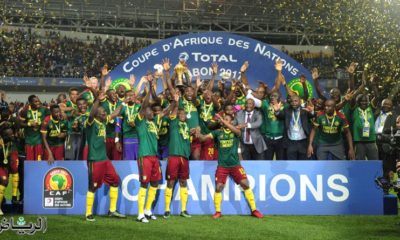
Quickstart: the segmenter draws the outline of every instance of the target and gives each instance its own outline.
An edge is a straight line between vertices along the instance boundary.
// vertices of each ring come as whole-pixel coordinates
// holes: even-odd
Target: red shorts
[[[102,161],[87,161],[88,167],[89,185],[89,189],[91,190],[95,190],[101,187],[104,182],[108,185],[114,186],[118,186],[120,180],[119,176],[116,172],[112,163],[110,160],[106,160]]]
[[[243,167],[239,165],[240,166],[231,167],[227,168],[219,166],[218,166],[215,174],[216,182],[219,183],[225,184],[228,176],[231,176],[236,184],[239,184],[242,180],[247,179],[247,176],[245,172]]]
[[[28,160],[38,161],[42,160],[43,155],[43,151],[42,144],[31,145],[27,145],[26,143],[25,147],[26,159],[24,159],[30,161]]]
[[[64,146],[62,145],[60,146],[50,146],[50,149],[53,155],[55,161],[56,160],[64,160]],[[46,149],[44,149],[44,156],[43,160],[48,160],[49,158],[49,157],[48,153]]]
[[[13,174],[18,173],[19,161],[18,155],[18,151],[13,151],[11,154],[10,169],[10,173]]]
[[[0,185],[7,187],[9,178],[9,172],[7,167],[0,167]]]
[[[191,153],[192,153],[197,150],[200,151],[201,149],[201,143],[199,139],[197,138],[193,138],[191,144]]]
[[[116,146],[115,139],[113,138],[106,138],[106,149],[107,155],[110,160],[122,160],[122,152],[118,152]]]
[[[140,182],[143,183],[156,182],[162,180],[160,164],[157,156],[144,156],[146,157],[142,157],[137,160],[140,178]]]
[[[218,152],[214,145],[214,140],[209,138],[206,141],[201,144],[201,152],[200,159],[203,160],[217,160],[218,158]]]
[[[84,158],[81,160],[87,160],[88,158],[88,149],[89,151],[88,146],[89,145],[85,144],[83,150],[82,158]]]
[[[183,180],[187,180],[189,177],[189,164],[188,160],[184,157],[180,156],[169,156],[168,159],[166,178],[166,180],[174,180],[178,179]]]

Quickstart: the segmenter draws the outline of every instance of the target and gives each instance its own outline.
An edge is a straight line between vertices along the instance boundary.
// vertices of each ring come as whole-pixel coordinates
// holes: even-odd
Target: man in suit
[[[390,144],[385,140],[385,136],[390,136],[391,134],[396,132],[396,122],[397,114],[393,110],[393,104],[392,100],[388,99],[384,99],[381,104],[381,110],[376,119],[375,126],[375,130],[377,137],[377,145],[378,149],[379,159],[383,161],[383,169],[384,175],[388,180],[391,173],[396,171],[396,161],[391,150]]]
[[[255,103],[253,99],[246,99],[245,110],[242,110],[237,113],[236,120],[237,123],[242,132],[241,136],[241,147],[243,159],[248,160],[264,160],[264,153],[267,148],[265,142],[261,133],[260,128],[262,124],[262,117],[261,113],[257,110],[255,110]]]
[[[314,109],[313,105],[310,105],[305,108],[301,108],[301,98],[297,95],[291,96],[290,107],[281,110],[282,102],[276,103],[273,107],[276,115],[278,119],[284,120],[284,142],[287,147],[287,160],[303,160],[307,159],[307,141],[311,132],[311,128],[310,119],[314,117]]]

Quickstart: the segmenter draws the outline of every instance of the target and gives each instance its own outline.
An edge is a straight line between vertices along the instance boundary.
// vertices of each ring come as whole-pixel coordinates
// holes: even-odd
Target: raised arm
[[[150,106],[150,95],[149,91],[146,91],[146,94],[144,99],[140,110],[138,114],[142,118],[144,117],[146,108]],[[151,83],[149,82],[150,87],[149,90],[152,86]]]
[[[227,121],[226,121],[221,117],[220,116],[219,120],[222,124],[232,131],[235,135],[240,136],[241,134],[241,130]]]
[[[249,65],[248,61],[245,61],[242,66],[240,70],[240,79],[242,83],[246,86],[249,86],[249,83],[247,77],[245,73],[247,70]]]
[[[216,76],[218,73],[218,67],[217,63],[213,63],[211,68],[212,70],[212,74],[211,79],[207,86],[207,90],[211,91],[213,90],[216,77]]]
[[[373,108],[377,108],[378,103],[378,99],[379,93],[377,83],[378,82],[375,75],[373,73],[370,78],[370,83],[373,95],[374,96],[371,101],[371,105]]]
[[[106,98],[106,94],[104,92],[100,91],[99,95],[96,98],[92,106],[92,108],[89,115],[88,120],[90,123],[93,122],[94,119],[100,104],[100,101],[104,100]]]
[[[324,100],[325,101],[327,100],[323,93],[323,89],[322,91],[320,84],[319,83],[319,79],[320,75],[317,68],[313,68],[312,71],[312,76],[314,83],[314,85],[316,89],[318,97]]]
[[[193,101],[196,101],[198,94],[198,90],[201,86],[203,84],[203,80],[201,80],[201,76],[199,75],[197,76],[196,77],[196,81],[194,89],[194,94]]]
[[[176,92],[172,84],[172,79],[170,77],[170,70],[171,66],[170,62],[168,58],[164,58],[166,59],[163,59],[162,63],[164,71],[164,75],[163,75],[165,78],[166,84],[169,90],[172,95],[175,95]]]
[[[355,84],[354,73],[356,68],[358,64],[354,62],[352,62],[349,67],[346,68],[348,69],[346,69],[349,75],[348,84],[348,89],[353,90],[355,89]]]
[[[109,73],[110,71],[108,69],[108,64],[106,64],[102,67],[101,72],[100,85],[99,90],[100,88],[100,92],[102,90],[106,91],[108,89],[105,89],[105,78]]]

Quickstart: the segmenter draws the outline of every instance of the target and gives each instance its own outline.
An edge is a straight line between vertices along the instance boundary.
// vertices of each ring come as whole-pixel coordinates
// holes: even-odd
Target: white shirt
[[[375,130],[376,134],[382,134],[385,122],[386,122],[387,116],[391,114],[391,112],[386,112],[388,113],[381,112],[379,116],[377,118],[375,124]]]

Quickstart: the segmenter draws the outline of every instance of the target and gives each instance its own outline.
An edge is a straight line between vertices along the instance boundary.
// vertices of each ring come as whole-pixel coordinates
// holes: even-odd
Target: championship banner
[[[263,214],[272,215],[383,215],[383,191],[376,186],[374,179],[382,174],[382,161],[242,161],[242,165],[245,169],[256,199],[257,207]],[[38,162],[26,161],[25,166],[25,191],[24,214],[85,214],[86,195],[88,188],[88,180],[87,165],[85,161],[56,161],[52,166],[45,162]],[[187,208],[189,213],[197,215],[214,214],[213,196],[215,187],[215,172],[218,162],[202,161],[190,161],[190,178],[188,182],[189,195]],[[136,161],[112,161],[121,180],[117,209],[124,214],[137,215],[137,196],[140,184]],[[251,213],[242,191],[229,179],[223,192],[222,213],[226,215],[246,215]],[[96,192],[94,208],[94,214],[100,215],[107,214],[109,207],[108,187],[104,186]],[[164,179],[160,185],[155,205],[154,214],[164,214],[164,191],[166,184]],[[180,214],[179,183],[175,186],[171,207],[171,214]],[[161,161],[163,174],[165,173],[166,161]]]
[[[247,60],[250,64],[246,75],[249,80],[250,84],[253,88],[257,86],[259,81],[266,83],[271,89],[274,85],[277,74],[274,66],[276,61],[279,59],[283,61],[283,66],[282,73],[285,77],[289,87],[302,96],[303,92],[303,88],[299,80],[300,75],[304,74],[307,80],[306,83],[310,98],[313,96],[314,91],[310,72],[299,63],[284,53],[265,43],[243,36],[222,32],[206,32],[202,33],[187,34],[162,40],[143,49],[137,52],[125,60],[111,71],[109,75],[113,81],[122,78],[128,79],[132,73],[136,76],[137,81],[149,71],[154,72],[164,58],[169,58],[173,68],[178,62],[180,58],[185,59],[192,76],[200,75],[202,79],[210,79],[212,74],[211,65],[215,61],[219,67],[218,79],[220,79],[221,74],[226,73],[234,79],[239,79],[241,65]],[[162,83],[160,83],[157,88],[160,92]],[[282,93],[286,92],[283,87],[281,89]]]

